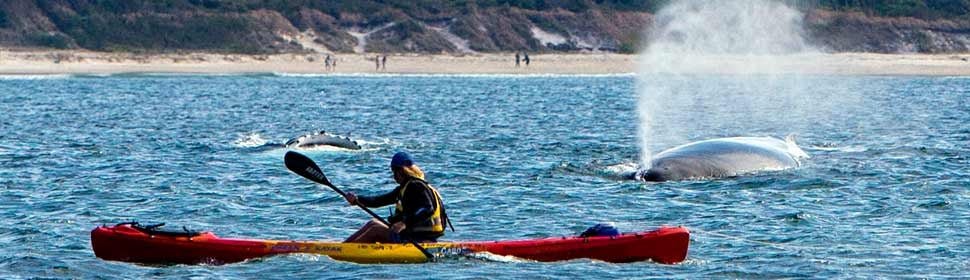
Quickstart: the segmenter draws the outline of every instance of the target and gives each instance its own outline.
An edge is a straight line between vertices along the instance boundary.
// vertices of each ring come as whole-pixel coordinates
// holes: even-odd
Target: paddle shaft
[[[321,184],[327,186],[339,194],[346,199],[346,193],[331,183],[329,181],[318,166],[309,158],[301,154],[291,151],[285,155],[284,160],[286,166],[292,171],[310,180]],[[393,228],[391,224],[368,208],[360,204],[359,201],[355,201],[355,205],[362,209],[390,229]],[[410,239],[406,240],[413,245],[423,253],[429,260],[434,261],[434,256],[418,243]],[[304,167],[301,170],[300,166]]]
[[[354,204],[369,214],[374,218],[376,219],[389,228],[391,228],[392,225],[387,221],[383,218],[378,215],[368,208],[362,205],[359,201],[355,201],[355,203]],[[346,193],[341,190],[335,186],[331,184],[324,184],[332,189],[343,197],[346,198]]]
[[[392,229],[392,225],[388,221],[381,217],[365,206],[361,205],[359,201],[355,201],[355,205],[366,212],[386,226],[387,226],[389,230]],[[412,240],[408,239],[407,241],[413,245],[418,249],[430,260],[434,260],[434,256],[429,252],[422,246],[416,242]],[[341,190],[335,186],[331,184],[323,184],[329,187],[342,196],[346,198],[346,193]]]

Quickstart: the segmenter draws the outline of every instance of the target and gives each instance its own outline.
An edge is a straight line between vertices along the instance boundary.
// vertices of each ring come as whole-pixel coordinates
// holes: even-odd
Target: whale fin
[[[796,139],[797,135],[793,133],[789,134],[784,137],[784,141],[786,144],[786,146],[790,146],[794,145],[797,146]]]
[[[796,134],[788,134],[785,138],[785,143],[787,148],[787,152],[796,158],[810,158],[810,156],[799,147],[796,142]]]

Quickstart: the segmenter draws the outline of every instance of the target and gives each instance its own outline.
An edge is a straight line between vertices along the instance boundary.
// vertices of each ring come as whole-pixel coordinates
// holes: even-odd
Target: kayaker
[[[391,243],[403,242],[409,240],[419,242],[436,242],[438,238],[444,235],[445,227],[448,220],[440,195],[425,179],[424,173],[414,162],[410,155],[404,152],[398,152],[392,158],[390,166],[394,178],[398,185],[395,189],[385,194],[377,196],[359,196],[352,192],[346,192],[345,199],[352,205],[360,205],[370,208],[380,207],[396,203],[394,214],[387,219],[391,226],[390,228],[375,220],[369,221],[359,230],[346,239],[345,242],[370,243],[378,242]]]

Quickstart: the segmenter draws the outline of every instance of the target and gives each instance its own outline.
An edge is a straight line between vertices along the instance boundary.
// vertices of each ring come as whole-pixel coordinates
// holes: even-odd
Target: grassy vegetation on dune
[[[0,45],[61,48],[81,48],[104,51],[162,52],[190,50],[243,53],[272,53],[305,51],[301,47],[284,39],[298,32],[312,32],[320,38],[316,41],[334,52],[351,52],[358,42],[348,31],[370,30],[394,22],[397,26],[380,32],[368,41],[367,51],[384,52],[449,52],[457,50],[437,31],[426,27],[431,26],[450,32],[467,41],[471,49],[484,52],[525,50],[535,52],[574,51],[591,49],[631,53],[639,49],[644,28],[648,23],[651,15],[671,0],[403,0],[23,0],[0,2]],[[951,19],[961,21],[943,30],[927,24],[905,24],[905,28],[928,28],[926,32],[964,30],[970,20],[970,0],[780,0],[807,11],[818,9],[864,15],[928,20]],[[881,29],[880,22],[842,15],[831,22],[846,24],[841,26],[809,24],[813,31],[837,50],[869,50],[894,51],[878,40],[924,40],[929,51],[959,50],[959,46],[939,46],[934,40],[947,41],[946,34],[923,34],[921,30],[888,31],[884,34],[908,34],[901,38],[894,37],[876,38],[862,47],[856,31]],[[535,39],[533,28],[564,38],[566,43],[547,44]]]

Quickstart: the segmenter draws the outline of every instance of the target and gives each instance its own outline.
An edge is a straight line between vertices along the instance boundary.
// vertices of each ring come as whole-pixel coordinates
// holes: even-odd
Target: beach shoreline
[[[529,66],[522,62],[516,67],[514,53],[466,54],[462,55],[388,54],[385,69],[377,69],[375,59],[383,54],[335,54],[336,68],[329,72],[324,65],[325,54],[316,53],[300,54],[252,55],[203,53],[156,54],[111,53],[73,50],[0,50],[0,75],[105,74],[136,73],[183,73],[216,74],[223,73],[360,74],[507,74],[515,75],[546,74],[628,74],[654,71],[663,72],[665,68],[654,68],[647,63],[641,63],[641,56],[633,54],[594,53],[568,54],[532,54]],[[701,60],[704,64],[685,69],[687,73],[794,73],[848,75],[915,75],[938,76],[970,76],[970,54],[904,54],[836,53],[769,57],[755,56],[713,57]],[[686,68],[678,67],[680,73]]]

